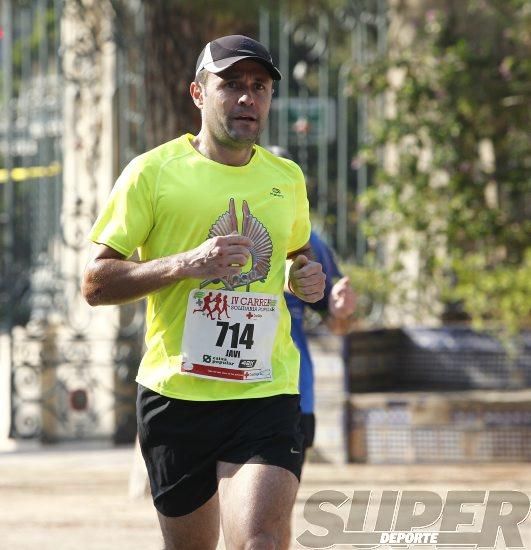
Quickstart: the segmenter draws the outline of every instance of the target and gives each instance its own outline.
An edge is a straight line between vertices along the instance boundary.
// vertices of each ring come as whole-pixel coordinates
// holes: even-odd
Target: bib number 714
[[[251,349],[254,343],[254,325],[249,323],[244,325],[243,329],[240,336],[240,331],[241,323],[235,323],[231,325],[227,322],[217,322],[216,325],[221,328],[215,345],[218,347],[223,347],[228,331],[231,331],[231,340],[230,347],[235,350],[239,344],[244,345],[247,349]]]

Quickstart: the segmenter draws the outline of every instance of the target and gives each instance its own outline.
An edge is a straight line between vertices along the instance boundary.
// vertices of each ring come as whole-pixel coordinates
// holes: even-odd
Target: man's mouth
[[[234,117],[235,120],[240,120],[250,122],[256,122],[257,120],[257,118],[251,115],[239,115]]]

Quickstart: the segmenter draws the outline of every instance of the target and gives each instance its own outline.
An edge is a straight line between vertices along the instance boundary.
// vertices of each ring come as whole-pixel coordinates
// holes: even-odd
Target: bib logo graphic
[[[238,365],[238,368],[245,368],[247,369],[254,368],[256,363],[256,360],[246,359],[241,359]]]
[[[230,277],[204,280],[200,285],[200,289],[211,283],[216,284],[222,283],[225,290],[233,290],[242,286],[246,286],[246,291],[250,291],[250,284],[257,281],[265,281],[270,270],[273,247],[271,238],[265,226],[255,217],[251,213],[247,201],[243,200],[242,207],[243,216],[241,232],[239,230],[234,198],[230,198],[228,211],[219,216],[210,229],[207,238],[212,238],[218,236],[226,236],[236,232],[243,236],[247,237],[253,241],[253,246],[250,250],[252,263],[250,270]]]
[[[226,318],[230,318],[228,311],[228,300],[227,296],[222,296],[222,292],[218,292],[214,297],[214,292],[205,292],[199,291],[194,294],[194,298],[198,307],[193,310],[191,314],[199,313],[213,320],[215,319],[214,314],[217,313],[217,319],[221,320],[223,314]]]

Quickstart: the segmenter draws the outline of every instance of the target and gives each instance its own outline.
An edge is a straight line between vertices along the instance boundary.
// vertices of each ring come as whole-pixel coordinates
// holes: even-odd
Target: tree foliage
[[[531,321],[531,194],[529,133],[530,123],[529,97],[531,89],[531,6],[524,0],[478,0],[459,5],[447,4],[446,11],[428,10],[417,24],[415,43],[406,47],[393,47],[386,57],[356,71],[352,80],[356,90],[373,98],[372,140],[356,162],[368,162],[376,168],[375,182],[365,195],[362,204],[366,214],[365,231],[371,248],[382,242],[389,243],[383,276],[392,282],[393,293],[408,301],[415,294],[417,311],[421,316],[434,303],[443,303],[447,314],[465,313],[479,327],[500,327],[512,333]],[[414,257],[417,268],[414,278],[404,260]],[[385,116],[377,107],[375,98],[385,98]]]

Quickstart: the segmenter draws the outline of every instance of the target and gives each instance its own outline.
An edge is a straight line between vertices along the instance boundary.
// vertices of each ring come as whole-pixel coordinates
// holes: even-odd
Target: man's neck
[[[238,148],[234,148],[226,146],[211,138],[202,131],[191,140],[193,147],[201,154],[207,158],[216,162],[232,166],[244,166],[249,162],[253,154],[253,146]]]

